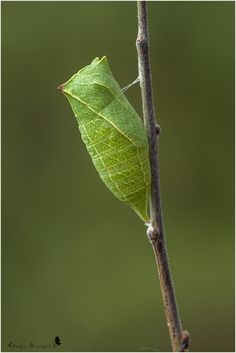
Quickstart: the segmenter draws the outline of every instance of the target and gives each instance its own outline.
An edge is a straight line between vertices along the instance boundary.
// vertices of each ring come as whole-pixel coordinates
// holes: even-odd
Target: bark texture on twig
[[[150,212],[150,225],[147,231],[148,237],[152,245],[156,259],[160,282],[164,305],[171,341],[173,351],[186,351],[189,340],[189,334],[187,339],[185,335],[183,340],[183,332],[177,305],[169,264],[166,244],[164,234],[161,203],[160,190],[159,163],[158,158],[157,140],[159,137],[160,129],[156,123],[153,95],[149,51],[148,23],[147,6],[146,1],[137,1],[138,13],[138,34],[136,42],[138,57],[140,83],[142,96],[142,101],[144,122],[149,142],[149,153],[151,172]]]

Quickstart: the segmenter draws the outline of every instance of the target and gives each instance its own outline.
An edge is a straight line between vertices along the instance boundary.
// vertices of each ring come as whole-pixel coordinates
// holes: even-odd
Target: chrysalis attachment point
[[[123,88],[122,89],[123,94],[126,90],[127,90],[132,86],[139,82],[140,80],[139,75],[133,82]]]
[[[158,235],[155,230],[154,228],[150,223],[147,230],[147,236],[150,242],[153,243],[155,241],[157,241],[158,237]]]

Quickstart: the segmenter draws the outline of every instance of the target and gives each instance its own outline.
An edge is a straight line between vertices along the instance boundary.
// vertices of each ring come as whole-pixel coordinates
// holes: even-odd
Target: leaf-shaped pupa
[[[106,56],[101,59],[97,58],[89,65],[79,71],[74,75],[64,84],[59,87],[66,96],[69,101],[78,123],[82,138],[92,159],[93,163],[101,178],[106,185],[116,197],[130,206],[138,214],[140,218],[146,222],[149,220],[148,211],[148,205],[150,185],[150,176],[149,153],[148,141],[142,120],[128,101],[117,82],[115,80],[109,67]]]

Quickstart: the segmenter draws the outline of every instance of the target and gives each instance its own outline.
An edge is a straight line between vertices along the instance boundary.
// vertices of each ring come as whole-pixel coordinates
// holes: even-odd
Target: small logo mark
[[[56,336],[55,338],[55,342],[57,345],[61,345],[61,342],[59,336]]]

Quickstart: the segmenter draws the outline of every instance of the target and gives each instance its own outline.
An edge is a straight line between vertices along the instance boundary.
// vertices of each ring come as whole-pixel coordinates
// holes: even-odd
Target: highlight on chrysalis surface
[[[96,57],[91,64],[81,69],[66,82],[58,87],[64,94],[67,98],[77,120],[81,136],[92,159],[92,161],[102,180],[111,192],[119,199],[131,207],[145,223],[149,220],[148,207],[149,202],[150,182],[149,148],[146,134],[142,120],[128,101],[112,74],[106,57],[105,56],[100,59]]]

